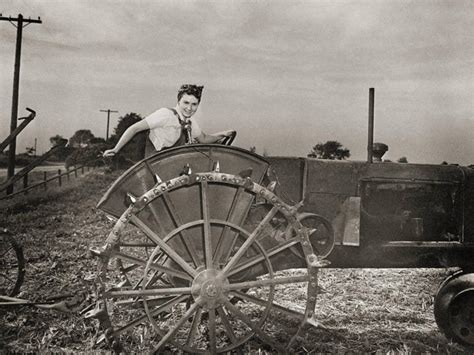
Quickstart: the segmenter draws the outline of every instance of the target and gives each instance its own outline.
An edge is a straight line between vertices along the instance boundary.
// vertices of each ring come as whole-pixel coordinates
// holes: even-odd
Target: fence
[[[61,187],[63,184],[63,177],[65,177],[66,181],[70,181],[71,174],[74,174],[74,177],[77,178],[79,174],[84,174],[95,167],[85,166],[85,165],[71,169],[67,168],[65,173],[60,170],[62,169],[58,169],[57,174],[48,177],[47,171],[43,172],[43,180],[36,182],[31,185],[28,185],[28,174],[23,175],[23,187],[22,189],[8,195],[0,196],[0,200],[6,199],[20,194],[23,194],[27,195],[30,190],[35,189],[41,187],[45,190],[49,189],[48,188],[48,182],[51,186],[52,181],[57,180],[57,185],[55,186]]]

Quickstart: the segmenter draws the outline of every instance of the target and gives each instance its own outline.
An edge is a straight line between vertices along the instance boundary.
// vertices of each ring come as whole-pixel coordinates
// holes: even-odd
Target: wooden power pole
[[[100,110],[100,112],[107,112],[107,120],[106,137],[106,141],[108,141],[109,137],[109,127],[110,117],[110,113],[118,113],[118,111],[116,111],[108,109],[109,110]]]
[[[17,29],[16,47],[15,56],[13,85],[12,106],[11,116],[10,133],[11,133],[17,128],[18,108],[19,87],[21,55],[22,33],[23,27],[24,27],[32,23],[37,23],[41,24],[42,22],[40,18],[36,19],[25,19],[20,13],[17,18],[11,17],[5,17],[0,15],[0,21],[8,21],[14,25]],[[8,179],[14,176],[16,148],[16,138],[14,138],[9,145]],[[7,194],[11,194],[13,191],[13,185],[10,185],[7,189]]]

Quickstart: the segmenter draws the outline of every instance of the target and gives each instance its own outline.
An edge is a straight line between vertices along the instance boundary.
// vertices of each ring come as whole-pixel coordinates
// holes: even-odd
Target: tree
[[[90,144],[95,145],[99,144],[103,144],[105,143],[105,139],[101,137],[95,137],[90,140]]]
[[[73,147],[87,147],[90,143],[91,140],[95,137],[90,130],[85,129],[81,129],[81,130],[76,131],[69,141],[69,145]]]
[[[60,144],[64,139],[65,138],[60,135],[56,135],[52,137],[49,138],[51,139],[49,139],[52,146],[55,146]]]
[[[408,163],[408,161],[406,157],[404,156],[402,157],[401,157],[396,161],[399,163]]]
[[[325,143],[319,143],[314,146],[311,151],[307,156],[310,157],[321,159],[339,160],[343,160],[350,157],[350,150],[343,147],[341,143],[337,141],[328,141]]]
[[[54,151],[54,152],[48,159],[48,160],[55,161],[64,161],[67,157],[69,155],[76,149],[71,147],[62,146]],[[61,145],[68,141],[66,139],[60,135],[56,135],[52,137],[50,137],[50,142],[52,147],[59,145]]]
[[[118,140],[122,135],[128,127],[129,127],[133,124],[142,120],[142,118],[139,114],[131,112],[119,118],[117,126],[114,130],[114,134],[110,137],[110,140],[113,140],[118,141]]]
[[[137,134],[121,149],[120,153],[127,158],[136,161],[143,159],[145,150],[146,140],[148,139],[147,135],[148,131],[144,131]],[[108,143],[116,144],[116,143],[128,127],[135,123],[143,119],[139,114],[131,112],[119,118],[118,126],[114,130],[114,134],[110,137]]]

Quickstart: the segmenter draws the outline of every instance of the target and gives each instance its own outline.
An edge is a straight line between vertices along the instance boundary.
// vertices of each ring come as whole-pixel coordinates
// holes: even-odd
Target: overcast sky
[[[59,134],[69,139],[77,129],[90,129],[96,136],[105,137],[107,114],[100,109],[118,110],[119,114],[111,114],[111,134],[120,115],[135,112],[144,116],[163,106],[175,106],[177,89],[183,82],[205,85],[202,103],[197,114],[202,128],[207,132],[235,129],[238,133],[235,145],[246,148],[257,146],[257,152],[275,155],[305,156],[316,143],[335,139],[351,150],[353,160],[366,160],[368,103],[369,87],[375,87],[375,140],[390,145],[386,158],[395,160],[405,155],[412,163],[474,163],[474,0],[416,1],[376,0],[249,1],[213,0],[181,1],[1,0],[0,12],[5,16],[41,17],[43,24],[30,24],[23,32],[19,116],[26,116],[25,106],[37,110],[37,117],[20,136],[17,145],[20,152],[38,140],[38,153],[49,149],[49,137]],[[0,142],[8,135],[10,123],[16,30],[8,21],[0,21]]]

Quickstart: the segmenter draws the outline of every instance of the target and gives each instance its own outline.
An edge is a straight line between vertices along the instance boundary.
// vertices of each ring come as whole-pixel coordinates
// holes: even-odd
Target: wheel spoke
[[[153,203],[149,203],[148,205],[147,203],[147,208],[149,208],[155,220],[156,224],[160,230],[160,233],[163,235],[167,234],[166,233],[163,228],[162,224],[160,221],[160,216]],[[147,161],[144,161],[145,165],[149,173],[150,174],[155,178],[157,175],[150,165]]]
[[[208,269],[213,268],[212,251],[212,245],[211,240],[209,208],[207,192],[208,190],[208,186],[207,181],[201,181],[201,204],[203,217],[204,237],[204,248],[206,267]]]
[[[237,265],[236,267],[229,271],[228,276],[229,277],[235,274],[245,270],[265,260],[265,255],[261,255],[252,258],[244,262]],[[295,238],[288,241],[281,245],[268,250],[267,255],[268,258],[286,250],[301,242]]]
[[[156,223],[156,224],[160,230],[161,235],[165,235],[166,233],[160,221],[159,215],[157,209],[156,211],[156,207],[151,203],[150,202],[147,206],[150,210]]]
[[[162,338],[158,344],[153,351],[154,354],[158,353],[162,346],[166,344],[168,341],[185,322],[195,313],[198,306],[199,304],[197,299],[196,302],[192,304],[185,314],[182,317]]]
[[[180,295],[182,296],[177,296],[160,306],[153,310],[150,314],[150,316],[156,316],[163,312],[170,310],[172,307],[181,302],[184,302],[190,296],[184,295]],[[130,322],[118,329],[113,332],[113,335],[117,336],[125,332],[136,325],[141,324],[144,320],[148,318],[148,314],[146,314]]]
[[[138,297],[145,296],[176,295],[184,294],[188,295],[191,294],[191,287],[177,287],[173,288],[158,288],[142,290],[132,290],[110,291],[105,293],[105,295],[111,298],[114,297]]]
[[[188,336],[186,343],[187,346],[190,347],[192,346],[194,338],[196,335],[198,327],[201,321],[202,313],[202,309],[200,306],[197,310],[192,323]]]
[[[176,209],[167,193],[164,193],[162,196],[165,205],[173,222],[176,228],[183,224]],[[193,247],[188,244],[186,234],[184,230],[179,233],[179,239],[183,244],[188,254],[191,258],[196,268],[200,266],[201,264],[200,260]]]
[[[127,273],[136,269],[142,265],[143,264],[134,264],[127,267],[124,267],[122,266],[121,272],[126,274]]]
[[[148,280],[145,286],[145,289],[147,289],[152,285],[158,280],[160,280],[165,284],[170,284],[170,282],[169,281],[164,279],[163,276],[163,272],[156,270],[155,272],[150,279],[151,280]],[[164,264],[168,260],[168,256],[167,258],[166,254],[164,260],[160,263]],[[160,257],[156,259],[155,263],[158,262],[161,257],[160,255]]]
[[[230,227],[226,225],[223,230],[218,240],[214,256],[214,260],[218,263],[222,256],[224,244],[224,240],[227,240],[230,229]],[[227,221],[231,221],[233,215],[238,201],[244,190],[244,187],[239,187],[237,190],[230,207],[229,212],[227,216]],[[230,253],[235,243],[238,234],[233,233],[231,242],[227,243],[230,247],[228,252]],[[231,256],[228,254],[225,259],[226,260]]]
[[[222,271],[223,276],[227,276],[228,272],[234,267],[238,260],[243,256],[250,246],[257,238],[264,228],[278,211],[278,207],[273,207],[270,211],[259,224],[248,238],[244,243],[239,249],[236,254],[233,255]]]
[[[216,328],[216,318],[215,309],[211,308],[208,312],[209,318],[208,326],[209,330],[209,336],[210,350],[211,354],[216,354],[217,352]]]
[[[164,283],[162,284],[171,285],[171,284],[168,279],[163,278],[164,273],[160,271],[156,270],[150,279],[151,280],[148,280],[144,288],[146,289],[150,288],[150,286],[154,284],[157,280],[160,280]],[[142,279],[143,281],[143,276]]]
[[[142,302],[143,301],[139,298],[132,298],[134,299],[130,299],[119,301],[117,301],[116,304],[122,306],[132,304],[134,304],[138,302]],[[177,296],[163,296],[165,297],[147,298],[146,301],[149,302],[161,302],[171,299]]]
[[[163,251],[186,272],[193,277],[197,276],[197,271],[191,267],[188,263],[167,244],[143,222],[138,218],[134,214],[131,217],[132,222],[136,224],[141,228],[143,232],[153,240]]]
[[[222,307],[218,307],[217,310],[221,320],[224,326],[226,333],[232,344],[236,344],[237,343],[237,339],[230,323],[227,315]]]
[[[268,286],[289,284],[294,283],[309,282],[309,278],[308,274],[303,276],[296,276],[281,278],[275,278],[260,280],[240,282],[241,283],[232,283],[222,287],[227,291],[231,291],[256,287]]]
[[[163,272],[158,271],[160,270],[155,270],[152,276],[145,286],[145,289],[149,288],[150,285],[154,283],[157,279],[162,280],[165,284],[169,284],[167,281],[162,278]],[[134,270],[138,268],[143,265],[136,264],[134,264],[127,267],[121,267],[120,271],[126,278],[130,283],[130,279],[127,277],[127,273]],[[142,275],[135,283],[131,288],[131,289],[136,290],[141,286],[144,279]],[[185,273],[186,277],[188,277]],[[122,254],[124,253],[119,253]]]
[[[232,291],[231,294],[232,294],[238,298],[242,299],[260,306],[267,307],[268,305],[268,301],[264,300],[248,294],[244,292],[236,291]],[[301,320],[304,319],[304,314],[300,312],[286,308],[282,306],[272,302],[271,307],[289,316],[297,318]]]
[[[160,271],[169,275],[183,279],[188,280],[192,280],[192,278],[188,275],[182,272],[177,271],[168,267],[163,266],[157,263],[151,263],[149,267],[154,270]],[[145,266],[147,265],[147,262],[140,259],[136,257],[125,254],[121,252],[116,252],[115,256],[123,260],[125,260],[134,263],[138,265]]]
[[[230,302],[226,300],[225,303],[226,308],[236,317],[240,319],[243,322],[257,334],[260,338],[262,340],[279,352],[284,352],[284,350],[277,344],[266,334],[264,332],[261,327],[261,324],[256,324],[249,319],[249,317],[244,314],[236,307]]]

